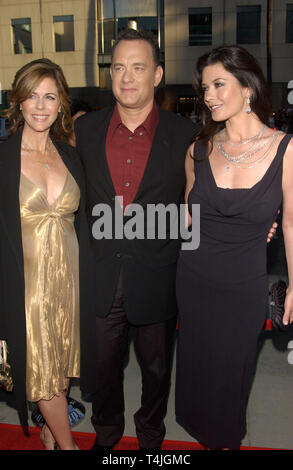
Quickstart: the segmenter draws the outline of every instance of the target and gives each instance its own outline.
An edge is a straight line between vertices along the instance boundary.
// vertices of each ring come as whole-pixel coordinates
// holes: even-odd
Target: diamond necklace
[[[227,142],[227,141],[232,145],[238,146],[247,144],[260,137],[263,133],[266,127],[266,125],[264,125],[257,134],[249,138],[242,140],[236,141],[232,141],[227,139],[225,140],[221,140],[221,142]],[[227,133],[225,128],[220,131],[219,135],[224,135],[225,131]]]
[[[273,146],[278,137],[282,132],[278,131],[273,133],[269,142],[269,145],[265,152],[253,161],[246,162],[245,160],[246,160],[251,156],[257,152],[255,150],[252,154],[245,158],[243,158],[241,164],[238,164],[241,160],[238,161],[232,158],[228,155],[227,154],[223,155],[228,161],[227,166],[226,164],[225,170],[228,171],[230,170],[230,164],[231,164],[238,168],[243,169],[248,169],[252,168],[263,161],[267,156],[269,152]],[[258,150],[258,151],[265,146],[263,144]]]
[[[31,148],[26,144],[28,143],[22,142],[21,147],[21,149],[30,152],[39,152],[44,155],[45,151],[47,150],[50,152],[57,153],[57,151],[49,138],[48,140],[49,144],[47,147],[47,144],[44,152],[40,152],[39,150]],[[45,167],[47,170],[51,170],[52,169],[52,165],[53,159],[50,165],[48,160],[45,161],[47,162],[36,160],[38,159],[34,159],[35,162],[45,166]]]
[[[220,136],[218,133],[217,146],[219,150],[225,157],[227,159],[232,162],[233,161],[237,162],[248,159],[267,145],[267,141],[264,141],[264,143],[257,147],[258,143],[257,139],[254,144],[252,144],[250,148],[243,152],[235,156],[232,156],[226,153],[222,144],[222,141],[220,140]],[[262,133],[264,132],[265,127],[261,129]],[[251,150],[256,149],[253,151]]]

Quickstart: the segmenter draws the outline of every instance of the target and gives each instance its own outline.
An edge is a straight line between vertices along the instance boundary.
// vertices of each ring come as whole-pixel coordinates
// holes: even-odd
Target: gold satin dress
[[[71,174],[68,171],[64,186],[54,205],[49,204],[44,192],[21,172],[19,193],[24,264],[27,353],[26,366],[26,384],[27,400],[33,402],[43,399],[48,400],[62,392],[66,387],[66,377],[79,377],[80,359],[79,328],[79,283],[78,260],[78,243],[74,227],[74,213],[79,205],[80,193],[79,188]]]

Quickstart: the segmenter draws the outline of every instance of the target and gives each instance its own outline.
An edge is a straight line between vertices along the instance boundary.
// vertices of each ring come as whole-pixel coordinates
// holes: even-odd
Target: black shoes
[[[108,452],[112,451],[115,444],[112,446],[104,446],[99,444],[98,442],[98,438],[96,438],[95,442],[91,450],[92,451]],[[140,447],[139,450],[145,453],[148,452],[154,453],[157,452],[161,451],[161,447],[145,448]]]
[[[97,438],[96,438],[95,442],[92,448],[91,447],[91,451],[110,452],[113,448],[113,446],[104,446],[99,444]]]

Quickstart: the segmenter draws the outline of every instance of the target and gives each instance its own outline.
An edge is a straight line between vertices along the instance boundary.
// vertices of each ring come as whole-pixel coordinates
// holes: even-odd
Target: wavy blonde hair
[[[5,111],[3,115],[8,118],[10,125],[10,133],[13,134],[19,130],[24,124],[24,119],[20,107],[21,103],[27,99],[33,92],[42,80],[46,78],[52,78],[55,82],[57,88],[60,101],[60,106],[61,110],[56,120],[52,125],[50,131],[52,135],[56,140],[67,141],[72,132],[71,107],[71,101],[68,86],[62,70],[60,66],[48,59],[45,58],[32,61],[21,68],[16,74],[12,85],[12,89],[10,95],[10,106]]]

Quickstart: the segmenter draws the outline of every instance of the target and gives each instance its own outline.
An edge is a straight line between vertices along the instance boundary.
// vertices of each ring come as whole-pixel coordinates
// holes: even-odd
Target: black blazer
[[[96,264],[95,268],[97,307],[97,316],[104,317],[109,314],[116,288],[120,270],[122,269],[125,310],[130,322],[134,324],[149,324],[166,320],[177,314],[175,295],[175,282],[176,264],[181,240],[171,240],[167,236],[167,240],[111,239],[93,240],[93,245]],[[184,163],[187,148],[196,129],[192,122],[185,118],[179,117],[172,113],[159,109],[159,122],[144,175],[134,201],[142,206],[145,214],[148,204],[180,204],[185,185],[185,172]],[[86,114],[76,121],[75,128],[78,152],[84,165],[86,180],[88,218],[92,228],[97,218],[91,214],[96,204],[107,204],[114,212],[114,202],[115,192],[106,159],[105,144],[108,127],[114,108],[107,108],[100,111]],[[124,224],[129,219],[124,216]]]
[[[21,424],[26,428],[27,424],[27,413],[25,384],[26,374],[26,337],[24,271],[21,230],[19,196],[20,168],[20,152],[22,132],[21,130],[0,145],[0,260],[1,264],[0,277],[0,339],[7,339],[9,351],[9,360],[11,364],[14,384],[13,392],[20,417]],[[90,316],[94,318],[91,299],[92,293],[92,277],[91,262],[92,258],[87,219],[85,213],[85,186],[82,167],[76,151],[66,143],[58,142],[52,139],[65,164],[79,186],[81,194],[80,206],[75,216],[75,227],[79,243],[80,285],[80,308],[81,328],[83,336],[87,336],[88,346],[83,347],[81,370],[83,389],[87,392],[95,388],[92,382],[94,378],[89,374],[85,365],[88,361],[88,347],[91,347],[91,355],[94,342],[94,336],[90,326]]]

